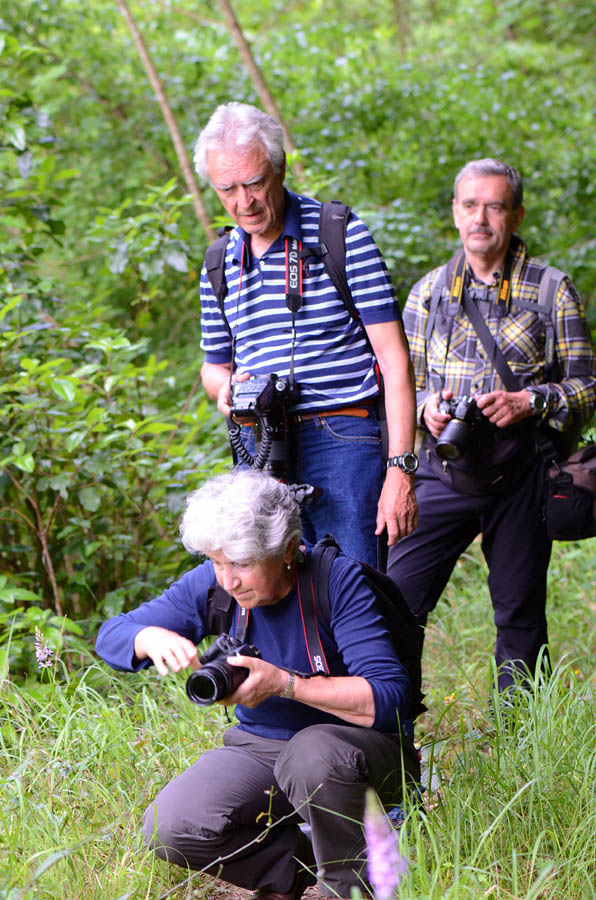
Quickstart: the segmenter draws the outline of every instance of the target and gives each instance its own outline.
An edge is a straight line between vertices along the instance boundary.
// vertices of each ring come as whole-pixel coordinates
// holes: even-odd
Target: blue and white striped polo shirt
[[[248,234],[236,227],[231,233],[226,252],[225,269],[228,292],[224,302],[225,313],[232,332],[236,337],[236,368],[254,374],[275,374],[281,377],[289,376],[292,344],[291,314],[286,305],[286,281],[285,236],[295,237],[306,246],[317,246],[320,202],[285,191],[286,209],[283,233],[259,260],[251,257]],[[349,315],[320,259],[310,258],[303,274],[302,308],[296,313],[296,338],[294,354],[295,379],[300,387],[300,399],[292,409],[307,412],[340,407],[374,397],[378,392],[374,358],[369,350],[360,324]],[[382,256],[364,223],[351,213],[346,235],[346,273],[355,304],[365,325],[400,320],[401,315],[391,280]],[[201,275],[201,303],[202,346],[207,363],[224,364],[231,362],[232,346],[204,266]],[[241,267],[243,242],[245,262]]]

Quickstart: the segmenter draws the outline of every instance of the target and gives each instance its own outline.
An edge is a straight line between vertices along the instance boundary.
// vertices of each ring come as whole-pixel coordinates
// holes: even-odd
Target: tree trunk
[[[282,128],[287,151],[295,154],[297,151],[288,128],[285,123],[265,80],[255,60],[250,47],[243,34],[229,0],[217,0],[221,9],[227,26],[234,40],[260,99],[266,111],[279,122]],[[304,172],[302,165],[296,160],[292,166],[297,175],[303,176]]]
[[[400,53],[400,58],[402,62],[404,61],[409,39],[409,20],[407,3],[403,0],[394,0],[394,10],[398,44]]]
[[[146,70],[171,136],[187,187],[191,195],[195,212],[210,241],[214,240],[216,235],[210,223],[209,217],[204,206],[199,188],[193,172],[187,152],[175,119],[166,97],[164,90],[143,40],[125,0],[117,0],[118,4],[131,32],[141,58]]]

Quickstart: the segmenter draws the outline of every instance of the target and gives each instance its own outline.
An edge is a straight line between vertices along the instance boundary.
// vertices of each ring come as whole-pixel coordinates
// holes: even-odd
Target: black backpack
[[[363,562],[359,562],[366,581],[376,597],[378,607],[392,640],[396,654],[409,675],[411,687],[411,698],[409,716],[412,720],[426,710],[421,689],[421,654],[424,629],[417,622],[398,587],[390,576]],[[303,600],[307,592],[313,595],[314,608],[323,626],[329,632],[331,613],[328,589],[330,569],[340,549],[333,536],[327,534],[315,544],[310,555],[310,574],[303,566],[299,568],[299,583],[302,587]],[[307,643],[312,643],[309,636]]]
[[[366,580],[375,595],[379,608],[392,639],[397,656],[407,672],[411,682],[411,699],[408,718],[413,720],[426,709],[422,701],[424,696],[421,690],[421,652],[423,632],[394,581],[387,575],[364,563],[359,563]],[[331,611],[328,589],[330,569],[340,549],[332,535],[327,535],[316,543],[308,558],[308,564],[300,564],[298,570],[298,584],[304,624],[304,635],[313,674],[329,674],[320,642],[317,625],[317,617],[326,631],[330,632]],[[207,634],[218,634],[229,631],[236,607],[234,599],[217,584],[208,593],[206,609]],[[244,641],[245,633],[236,635]]]

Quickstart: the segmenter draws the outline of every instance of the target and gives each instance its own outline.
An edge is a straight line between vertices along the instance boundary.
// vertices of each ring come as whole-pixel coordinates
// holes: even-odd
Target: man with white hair
[[[547,643],[546,592],[551,546],[543,517],[544,463],[539,443],[546,438],[566,454],[596,408],[596,369],[593,348],[582,305],[569,278],[529,256],[525,244],[515,232],[524,218],[521,177],[513,167],[490,158],[468,162],[455,179],[452,211],[464,248],[446,265],[428,272],[413,288],[403,312],[416,375],[418,424],[425,438],[415,485],[421,520],[416,532],[389,550],[388,570],[422,625],[436,605],[459,557],[478,534],[482,533],[482,549],[490,571],[488,580],[497,631],[496,650],[499,689],[508,689],[516,680],[516,672],[532,677],[542,649]],[[545,437],[536,441],[538,427]]]
[[[234,224],[225,252],[226,295],[220,307],[205,266],[201,275],[202,347],[206,354],[201,376],[206,391],[226,416],[230,414],[231,380],[274,374],[296,383],[300,393],[289,408],[290,448],[290,480],[322,488],[323,496],[304,513],[306,537],[313,541],[331,531],[346,553],[376,566],[377,538],[386,528],[390,546],[416,527],[417,513],[412,477],[418,463],[414,453],[415,407],[412,370],[401,317],[391,280],[380,252],[365,225],[352,212],[346,224],[346,276],[359,319],[355,319],[346,308],[321,259],[319,235],[320,202],[288,191],[284,186],[285,164],[282,128],[275,119],[252,106],[235,102],[219,106],[199,136],[195,150],[195,165],[200,176],[209,180]],[[383,459],[376,401],[379,395],[378,368],[383,376],[388,439],[388,459]],[[290,269],[290,259],[299,260],[296,270]]]

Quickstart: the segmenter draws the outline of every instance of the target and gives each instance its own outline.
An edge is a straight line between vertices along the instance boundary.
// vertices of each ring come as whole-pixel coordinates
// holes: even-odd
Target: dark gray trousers
[[[318,725],[304,729],[288,741],[259,738],[234,726],[225,733],[224,747],[204,753],[195,764],[165,787],[145,814],[145,837],[160,857],[192,869],[203,869],[245,889],[263,888],[288,893],[294,881],[298,865],[315,873],[325,896],[349,897],[352,886],[366,887],[365,846],[362,825],[366,787],[373,786],[388,809],[402,799],[403,785],[419,779],[419,764],[416,751],[408,739],[354,726]],[[312,828],[312,847],[297,826],[306,821]]]
[[[542,513],[544,480],[542,460],[529,458],[523,477],[512,487],[496,496],[474,496],[457,492],[435,475],[423,453],[415,482],[419,513],[419,524],[415,531],[390,548],[387,571],[399,587],[420,624],[426,625],[427,617],[437,604],[458,559],[478,534],[482,532],[482,550],[489,569],[488,581],[497,633],[495,652],[499,690],[505,690],[514,683],[517,669],[534,673],[541,649],[548,641],[546,612],[547,574],[552,544],[547,535]]]

